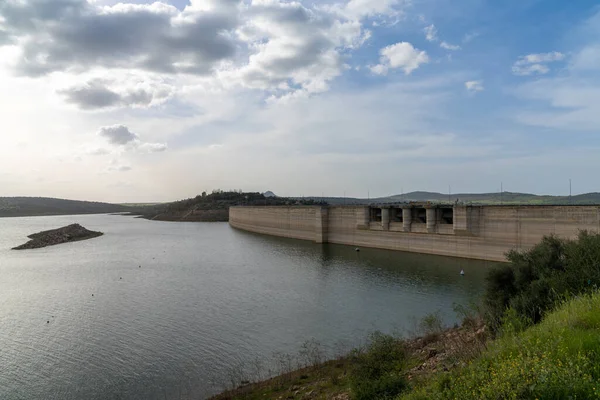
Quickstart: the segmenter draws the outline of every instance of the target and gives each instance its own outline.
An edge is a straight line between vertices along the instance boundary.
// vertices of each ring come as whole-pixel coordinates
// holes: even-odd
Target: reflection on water
[[[415,319],[439,309],[447,323],[454,323],[453,302],[465,303],[481,295],[485,273],[489,266],[487,262],[362,248],[359,253],[349,246],[329,245],[258,235],[236,230],[223,223],[182,223],[154,222],[127,217],[99,215],[0,219],[0,399],[157,399],[206,396],[217,391],[231,365],[269,358],[274,351],[296,352],[304,341],[314,337],[332,352],[338,344],[357,345],[373,330],[394,332],[410,330]],[[8,249],[25,241],[26,234],[78,222],[89,229],[104,231],[105,235],[96,239],[19,253]],[[462,268],[467,273],[463,278],[458,274]]]

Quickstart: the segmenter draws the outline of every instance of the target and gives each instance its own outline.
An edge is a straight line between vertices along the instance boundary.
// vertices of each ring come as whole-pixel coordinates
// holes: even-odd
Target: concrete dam
[[[535,245],[546,235],[554,234],[562,238],[574,238],[580,230],[600,232],[600,206],[528,206],[506,205],[488,206],[412,204],[389,206],[273,206],[259,207],[239,206],[230,208],[229,222],[232,227],[258,233],[313,241],[317,243],[330,243],[467,258],[506,262],[505,253],[512,249],[525,250]]]

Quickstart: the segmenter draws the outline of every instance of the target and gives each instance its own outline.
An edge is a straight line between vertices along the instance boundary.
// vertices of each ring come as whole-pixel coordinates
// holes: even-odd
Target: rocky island
[[[73,224],[56,229],[39,232],[28,236],[31,240],[24,244],[13,248],[13,250],[35,249],[64,243],[84,240],[94,238],[104,234],[101,232],[91,231],[78,224]]]

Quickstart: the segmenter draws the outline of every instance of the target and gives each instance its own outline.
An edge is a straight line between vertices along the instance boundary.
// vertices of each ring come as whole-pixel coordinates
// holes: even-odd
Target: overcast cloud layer
[[[199,0],[129,4],[110,0],[5,0],[0,3],[0,101],[3,113],[0,153],[0,196],[35,195],[122,202],[163,201],[193,196],[205,190],[237,188],[256,191],[271,190],[280,195],[385,195],[413,190],[490,192],[498,190],[502,181],[506,190],[563,194],[571,177],[575,192],[600,191],[595,173],[600,167],[598,127],[600,122],[600,10],[585,2],[557,4],[511,0],[506,2],[431,0],[334,0],[319,2],[270,0]]]

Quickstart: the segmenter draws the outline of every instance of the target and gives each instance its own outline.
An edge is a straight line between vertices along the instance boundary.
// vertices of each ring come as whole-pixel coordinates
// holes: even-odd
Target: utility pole
[[[503,203],[503,182],[501,182],[501,194],[500,192],[501,196],[501,206]]]
[[[569,178],[569,204],[572,204],[572,197],[571,182],[571,178]]]
[[[449,184],[448,199],[449,203],[451,203],[451,187]]]

